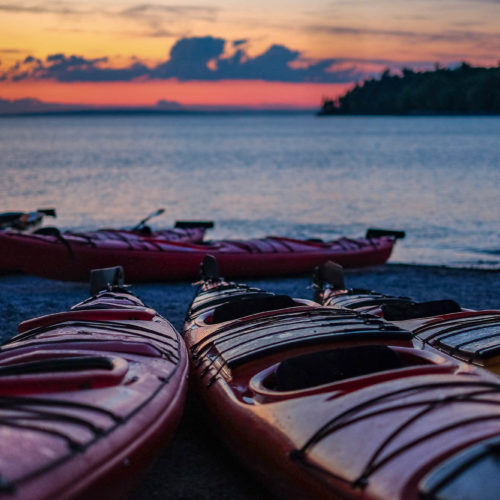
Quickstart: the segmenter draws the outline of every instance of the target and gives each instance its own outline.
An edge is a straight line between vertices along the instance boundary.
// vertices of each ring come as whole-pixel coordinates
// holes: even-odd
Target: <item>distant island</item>
[[[410,69],[403,69],[401,74],[391,74],[389,70],[385,70],[378,79],[371,79],[359,84],[338,99],[325,99],[321,109],[318,113],[319,116],[335,115],[407,115],[430,114],[443,115],[458,114],[500,114],[500,65],[495,68],[474,67],[464,62],[454,70],[436,66],[434,71],[417,72]]]
[[[310,114],[314,112],[314,108],[291,108],[277,107],[257,108],[241,106],[224,105],[197,105],[185,106],[175,101],[159,100],[156,104],[143,106],[103,106],[84,104],[71,104],[43,101],[33,98],[28,98],[13,100],[0,98],[0,117],[39,116],[77,116],[122,115],[205,115],[216,114],[220,115],[241,114]]]

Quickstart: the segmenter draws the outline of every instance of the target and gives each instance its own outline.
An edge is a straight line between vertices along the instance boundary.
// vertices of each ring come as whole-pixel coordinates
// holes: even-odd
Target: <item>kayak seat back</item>
[[[188,319],[194,319],[208,312],[212,313],[215,308],[233,300],[239,297],[243,297],[244,296],[248,298],[253,297],[253,298],[272,295],[271,293],[267,292],[255,291],[250,290],[244,291],[217,295],[209,299],[201,301],[196,301],[190,309],[187,316]]]
[[[369,290],[353,288],[341,293],[330,296],[326,301],[324,305],[347,308],[355,310],[388,304],[403,305],[413,303],[412,299],[408,297],[398,296],[392,296],[383,294]]]
[[[385,319],[392,321],[399,321],[447,314],[460,312],[461,308],[458,303],[452,300],[437,300],[435,301],[423,302],[419,303],[411,302],[390,302],[382,305],[382,311]]]
[[[298,305],[292,298],[286,295],[261,295],[255,297],[249,296],[235,297],[235,298],[218,307],[213,311],[212,320],[213,324],[231,321],[246,316],[269,311],[294,307]]]

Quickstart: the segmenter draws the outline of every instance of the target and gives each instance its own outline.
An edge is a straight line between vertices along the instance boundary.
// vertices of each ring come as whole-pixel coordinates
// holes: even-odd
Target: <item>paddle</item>
[[[136,231],[141,230],[150,219],[160,215],[164,213],[166,209],[162,208],[161,208],[157,210],[148,215],[147,217],[140,221],[137,225],[132,228],[132,231]]]
[[[56,217],[56,209],[54,208],[40,208],[35,211],[37,212],[44,215],[52,217]]]

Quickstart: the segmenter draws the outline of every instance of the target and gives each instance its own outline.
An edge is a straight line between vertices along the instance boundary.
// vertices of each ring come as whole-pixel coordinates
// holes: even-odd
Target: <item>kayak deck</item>
[[[180,418],[186,391],[187,360],[183,343],[178,334],[166,320],[149,310],[132,294],[119,292],[103,292],[67,312],[36,319],[20,325],[20,333],[0,349],[0,437],[2,444],[0,455],[0,498],[39,499],[89,497],[123,497],[135,486],[174,430]]]
[[[367,290],[331,290],[327,288],[318,294],[319,299],[325,306],[356,311],[382,317],[411,331],[419,344],[428,345],[460,360],[486,368],[500,374],[500,310],[474,311],[462,309],[455,301],[447,300],[418,303],[407,297],[397,297]]]
[[[194,384],[214,427],[238,457],[259,476],[264,483],[281,497],[304,498],[374,498],[416,499],[425,493],[437,499],[441,488],[431,488],[438,465],[473,446],[481,446],[490,438],[500,436],[500,384],[496,376],[434,351],[414,349],[410,332],[366,313],[320,307],[294,299],[283,307],[273,298],[274,308],[257,310],[242,309],[242,316],[220,314],[245,298],[256,304],[265,302],[266,292],[216,280],[204,284],[188,311],[184,334],[190,353]],[[473,467],[464,466],[456,473],[466,475],[476,496],[482,489],[483,476],[475,473]],[[484,491],[495,491],[500,485],[497,479],[500,471],[497,464]]]

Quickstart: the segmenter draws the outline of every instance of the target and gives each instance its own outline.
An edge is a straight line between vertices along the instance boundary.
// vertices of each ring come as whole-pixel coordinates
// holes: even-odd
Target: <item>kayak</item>
[[[500,310],[490,310],[476,311],[463,308],[453,300],[440,300],[428,302],[418,302],[409,297],[393,296],[369,290],[347,289],[343,283],[335,283],[335,269],[340,272],[335,264],[329,263],[316,272],[317,300],[325,306],[352,310],[381,317],[411,331],[414,336],[415,344],[419,347],[429,346],[468,363],[474,364],[500,374]]]
[[[31,212],[6,212],[0,213],[0,231],[9,230],[7,231],[22,232],[33,232],[42,224],[44,216],[56,217],[56,213],[55,209],[41,209]],[[15,268],[10,268],[8,263],[4,262],[2,254],[0,252],[0,275],[15,271]]]
[[[500,439],[500,381],[496,375],[432,351],[413,348],[411,333],[380,318],[346,309],[335,309],[225,281],[217,275],[206,276],[188,311],[184,331],[191,362],[191,381],[208,422],[230,449],[278,498],[379,499],[409,500],[497,498],[500,481],[498,454]]]
[[[25,321],[19,325],[19,333],[0,348],[0,499],[24,499],[124,498],[138,483],[171,436],[181,416],[187,387],[187,353],[182,339],[169,322],[120,285],[109,286],[67,311]]]
[[[66,231],[62,232],[54,227],[43,227],[35,230],[32,241],[45,242],[52,241],[54,237],[59,241],[67,241],[69,245],[85,242],[90,245],[98,244],[106,246],[127,245],[136,245],[140,247],[143,238],[148,238],[156,241],[188,242],[198,243],[202,241],[207,228],[213,227],[213,222],[195,221],[177,221],[174,227],[156,230],[152,230],[149,226],[142,225],[136,229],[120,229],[106,228],[93,231],[84,231],[80,232]],[[0,274],[25,270],[19,259],[12,256],[9,248],[13,235],[18,233],[9,228],[5,231],[0,231],[0,235],[2,251],[0,255]],[[101,267],[95,260],[96,266],[91,263],[83,279],[87,281],[89,269]],[[33,255],[29,255],[29,250],[26,259],[35,259],[39,264],[44,265]],[[116,259],[108,260],[110,266],[116,265]],[[33,246],[32,250],[36,251]]]
[[[12,268],[43,277],[64,280],[83,281],[87,280],[91,269],[119,265],[123,267],[129,282],[140,282],[186,280],[198,279],[200,262],[207,255],[216,256],[222,271],[227,276],[280,276],[310,272],[316,266],[330,259],[334,259],[345,267],[351,268],[381,265],[386,262],[392,251],[396,238],[390,235],[354,239],[342,238],[328,242],[311,241],[271,236],[262,239],[213,241],[202,244],[168,241],[154,237],[123,238],[89,234],[14,234],[0,233],[0,248],[5,262]]]

